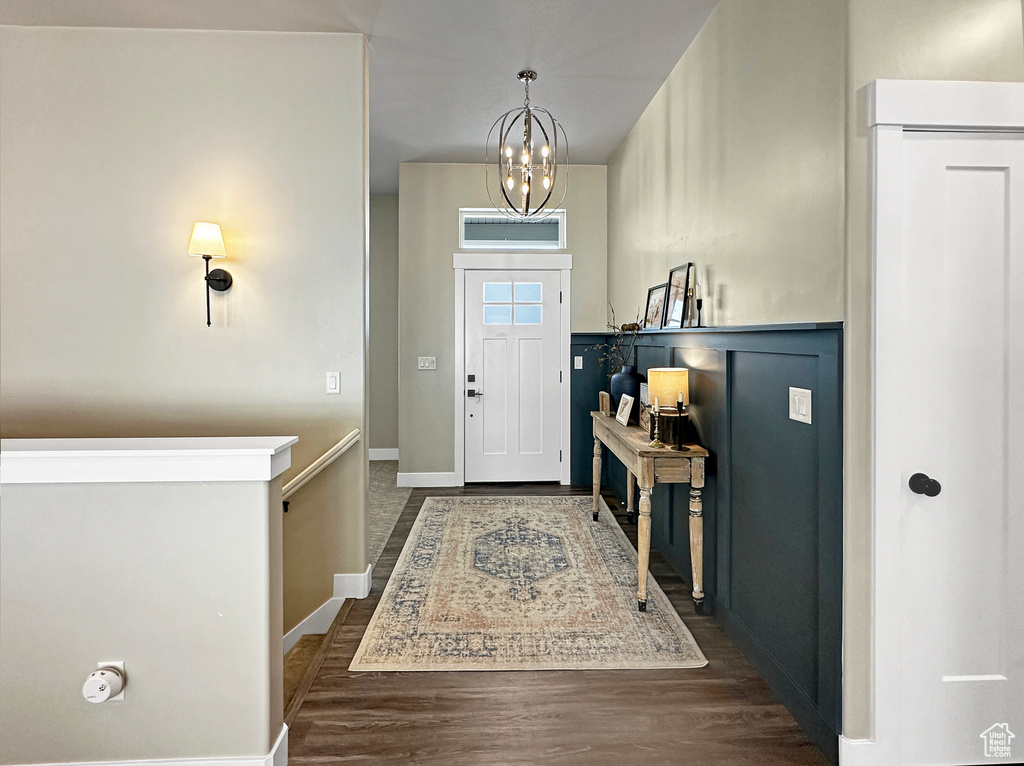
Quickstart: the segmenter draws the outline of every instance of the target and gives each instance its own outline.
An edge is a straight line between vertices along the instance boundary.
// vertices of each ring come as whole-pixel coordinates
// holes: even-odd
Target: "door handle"
[[[467,389],[467,397],[482,397],[483,393],[481,390],[471,389]]]
[[[910,478],[908,484],[912,492],[925,495],[929,497],[936,497],[941,491],[941,484],[936,480],[932,479],[924,473],[915,473]]]

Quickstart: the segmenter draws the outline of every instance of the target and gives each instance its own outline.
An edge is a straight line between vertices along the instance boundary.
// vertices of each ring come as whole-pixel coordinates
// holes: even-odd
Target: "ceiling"
[[[399,162],[482,162],[485,137],[496,117],[523,102],[523,88],[514,75],[521,69],[532,68],[540,75],[531,88],[532,103],[550,109],[567,131],[571,164],[606,164],[716,6],[715,0],[495,0],[147,0],[4,0],[0,6],[0,24],[364,33],[369,39],[370,114],[370,193],[397,194]]]

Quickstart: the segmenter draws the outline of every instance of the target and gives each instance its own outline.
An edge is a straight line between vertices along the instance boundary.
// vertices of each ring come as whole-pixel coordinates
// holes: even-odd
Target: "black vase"
[[[620,398],[624,394],[631,396],[634,400],[630,414],[629,420],[635,422],[639,408],[639,388],[643,376],[636,374],[634,365],[623,365],[620,370],[612,375],[610,381],[610,392],[613,410],[617,410]]]

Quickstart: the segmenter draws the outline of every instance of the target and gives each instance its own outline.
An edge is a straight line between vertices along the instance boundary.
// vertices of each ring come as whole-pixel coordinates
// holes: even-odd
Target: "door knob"
[[[923,473],[915,473],[910,478],[908,484],[912,492],[925,495],[929,497],[935,497],[940,493],[941,489],[940,483]]]

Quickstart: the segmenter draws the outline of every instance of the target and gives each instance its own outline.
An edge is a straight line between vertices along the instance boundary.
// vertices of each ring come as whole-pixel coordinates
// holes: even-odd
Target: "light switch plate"
[[[574,369],[578,370],[582,370],[584,367],[584,360],[583,356],[577,355],[574,358]]]
[[[808,389],[789,387],[789,418],[796,421],[810,424],[812,421],[811,417],[812,405],[812,392]]]
[[[436,370],[436,357],[418,357],[418,370]]]
[[[326,372],[326,393],[334,395],[340,394],[341,392],[340,372]]]

